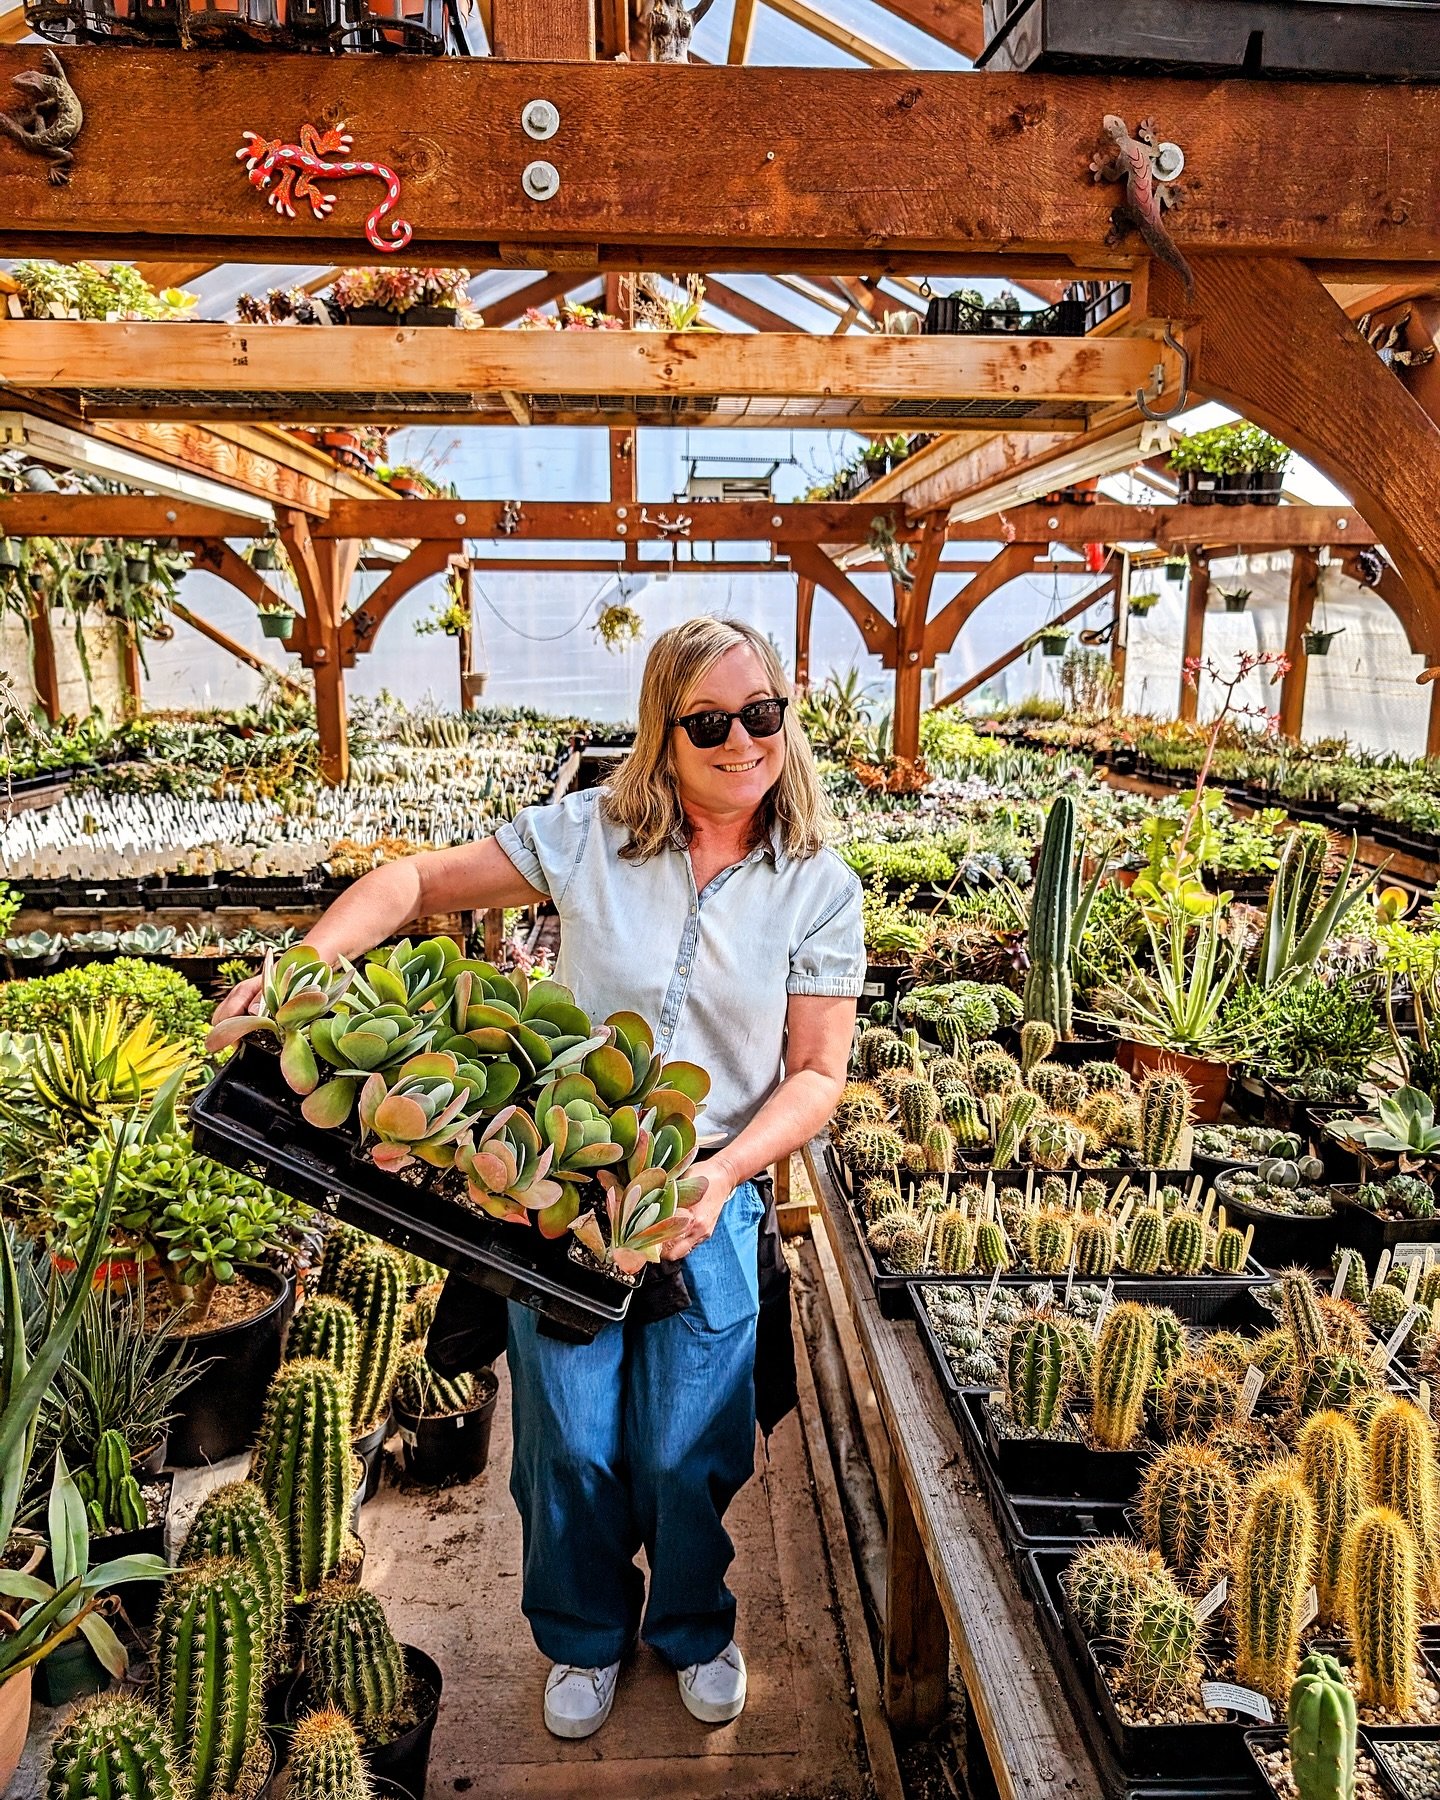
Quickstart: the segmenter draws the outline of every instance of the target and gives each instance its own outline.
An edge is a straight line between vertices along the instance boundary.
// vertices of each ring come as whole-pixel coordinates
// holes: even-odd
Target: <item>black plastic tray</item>
[[[1433,1244],[1440,1254],[1440,1216],[1428,1219],[1386,1219],[1361,1206],[1343,1192],[1337,1191],[1332,1194],[1339,1221],[1339,1246],[1356,1249],[1372,1268],[1383,1250],[1393,1250],[1401,1243]]]
[[[358,1149],[352,1126],[329,1132],[309,1125],[280,1073],[278,1056],[246,1043],[191,1105],[189,1116],[198,1150],[233,1167],[261,1164],[268,1181],[291,1196],[322,1209],[402,1249],[416,1253],[542,1315],[582,1341],[624,1318],[634,1289],[569,1259],[565,1240],[547,1241],[538,1231],[492,1220],[437,1190],[441,1171],[428,1169],[419,1183],[379,1170]]]
[[[1225,1177],[1221,1175],[1214,1188],[1217,1204],[1224,1206],[1231,1223],[1254,1226],[1252,1253],[1271,1269],[1299,1264],[1319,1270],[1331,1266],[1335,1247],[1340,1238],[1341,1224],[1338,1208],[1328,1216],[1308,1217],[1285,1215],[1254,1209],[1242,1201],[1231,1198],[1220,1190]]]

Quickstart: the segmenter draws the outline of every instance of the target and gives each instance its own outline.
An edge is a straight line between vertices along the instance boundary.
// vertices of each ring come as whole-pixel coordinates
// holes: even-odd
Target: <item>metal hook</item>
[[[1186,345],[1176,340],[1168,323],[1163,331],[1163,343],[1175,352],[1180,360],[1179,392],[1175,403],[1167,409],[1161,410],[1152,406],[1146,389],[1136,390],[1136,404],[1143,417],[1153,422],[1163,422],[1175,417],[1189,405],[1189,392],[1190,357]],[[1156,364],[1151,391],[1157,399],[1164,390],[1164,365]]]

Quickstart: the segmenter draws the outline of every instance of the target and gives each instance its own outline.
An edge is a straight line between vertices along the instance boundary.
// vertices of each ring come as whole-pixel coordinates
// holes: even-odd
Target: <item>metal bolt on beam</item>
[[[522,126],[527,135],[536,140],[547,140],[555,135],[559,128],[560,116],[557,108],[546,99],[536,99],[527,103],[522,112]]]
[[[522,185],[527,195],[537,201],[547,201],[555,197],[560,187],[560,174],[554,164],[544,160],[536,160],[527,165],[522,176]]]

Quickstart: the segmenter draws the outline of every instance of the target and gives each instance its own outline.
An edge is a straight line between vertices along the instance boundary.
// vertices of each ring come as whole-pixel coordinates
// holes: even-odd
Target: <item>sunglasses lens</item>
[[[713,748],[722,745],[730,733],[731,716],[718,710],[695,715],[683,722],[693,744],[700,748]]]
[[[784,715],[784,703],[779,699],[770,699],[749,704],[741,710],[740,718],[751,737],[762,738],[774,735],[781,729]]]

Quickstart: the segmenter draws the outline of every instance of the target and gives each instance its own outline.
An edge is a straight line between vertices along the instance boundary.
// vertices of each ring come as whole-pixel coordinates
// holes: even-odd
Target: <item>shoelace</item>
[[[557,1688],[572,1675],[589,1678],[597,1697],[601,1695],[603,1670],[573,1665],[564,1665],[557,1668],[554,1684]]]
[[[704,1664],[695,1664],[687,1666],[683,1672],[685,1679],[692,1684],[700,1669],[721,1663],[737,1673],[740,1665],[738,1659],[738,1646],[732,1643],[715,1658]]]

